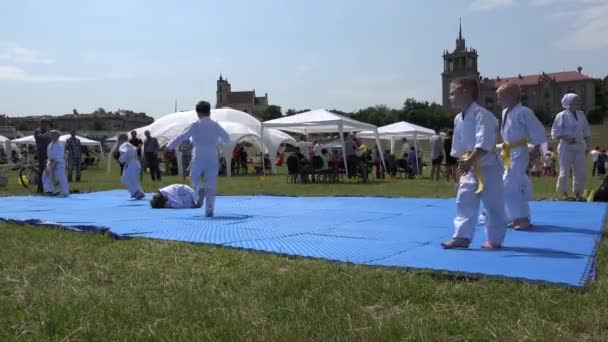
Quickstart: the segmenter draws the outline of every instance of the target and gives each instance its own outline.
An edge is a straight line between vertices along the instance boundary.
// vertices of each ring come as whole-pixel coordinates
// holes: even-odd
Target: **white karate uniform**
[[[506,221],[502,175],[504,170],[501,161],[496,152],[496,135],[498,128],[498,121],[492,113],[474,102],[467,110],[463,119],[463,112],[457,115],[454,122],[454,134],[451,155],[456,158],[462,158],[467,152],[471,152],[478,148],[487,152],[478,159],[484,185],[483,191],[477,195],[478,179],[473,166],[469,172],[460,178],[456,201],[457,205],[457,214],[454,220],[454,238],[472,240],[479,217],[480,201],[482,201],[486,212],[485,224],[486,228],[487,241],[493,244],[502,244],[506,234]]]
[[[195,208],[198,201],[198,194],[190,187],[186,185],[178,184],[174,184],[160,189],[159,192],[167,199],[167,203],[170,208],[178,209],[191,208]]]
[[[531,198],[533,194],[531,182],[526,172],[528,167],[530,154],[526,143],[524,146],[511,148],[511,161],[503,176],[505,197],[505,202],[507,218],[511,221],[521,218],[529,218],[530,214],[529,206],[528,202]],[[502,138],[505,143],[515,143],[525,139],[534,145],[539,145],[546,142],[545,130],[542,124],[530,109],[520,104],[518,104],[509,110],[505,109],[502,114],[501,134]]]
[[[590,128],[585,115],[582,111],[577,111],[576,115],[578,120],[569,108],[557,114],[552,127],[551,134],[553,139],[557,139],[557,137],[566,135],[576,139],[576,143],[569,143],[565,140],[561,140],[558,146],[559,174],[556,189],[557,192],[564,193],[568,193],[568,185],[571,169],[574,171],[573,188],[573,192],[577,194],[582,194],[584,190],[586,178],[586,154],[587,144],[585,138],[590,137],[591,133]]]
[[[126,186],[132,197],[138,193],[143,191],[138,181],[141,168],[141,164],[137,155],[137,148],[128,141],[119,146],[119,162],[124,164],[123,171],[121,178],[121,183]]]
[[[42,176],[43,190],[48,193],[56,193],[54,181],[59,182],[60,194],[65,195],[69,195],[69,188],[67,178],[65,172],[65,150],[64,143],[59,141],[49,143],[47,150],[47,167]],[[52,175],[48,173],[49,170],[52,174]]]
[[[194,150],[190,170],[190,174],[193,187],[198,192],[204,188],[206,207],[208,212],[213,210],[217,185],[217,178],[219,170],[218,144],[226,144],[230,142],[230,136],[219,124],[208,117],[204,117],[189,126],[179,135],[168,144],[168,149],[173,150],[177,146],[191,138],[194,145]],[[200,181],[201,176],[205,176],[203,185]]]

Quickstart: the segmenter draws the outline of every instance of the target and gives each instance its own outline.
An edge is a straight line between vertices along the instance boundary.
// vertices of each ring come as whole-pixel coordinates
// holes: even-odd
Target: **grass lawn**
[[[514,341],[533,339],[554,341],[573,340],[608,340],[608,256],[608,244],[603,240],[599,250],[598,281],[580,292],[557,287],[548,287],[503,281],[459,279],[397,269],[375,268],[192,244],[140,239],[117,241],[105,236],[0,223],[0,340],[104,340],[229,340],[297,341],[302,340],[487,340],[494,339]],[[366,184],[321,185],[287,185],[283,174],[258,182],[255,177],[221,178],[219,188],[220,194],[243,194],[268,193],[311,196],[343,195],[425,197],[454,197],[453,184],[446,181],[404,180]],[[83,192],[120,188],[116,166],[111,176],[100,170],[84,171],[83,182],[72,187]],[[554,197],[555,178],[534,180],[537,199]],[[11,173],[8,187],[0,190],[0,195],[27,193],[16,182],[16,175]],[[146,178],[143,184],[145,191],[154,191],[158,186]],[[164,184],[179,183],[178,177],[165,177]],[[600,180],[594,179],[587,187],[596,189]]]

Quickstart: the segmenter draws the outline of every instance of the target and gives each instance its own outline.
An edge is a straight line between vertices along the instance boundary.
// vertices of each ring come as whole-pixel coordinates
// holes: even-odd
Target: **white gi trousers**
[[[139,191],[143,192],[140,186],[138,181],[141,168],[141,164],[138,159],[133,159],[124,164],[123,171],[121,178],[121,183],[126,186],[131,196],[135,196]]]
[[[454,220],[454,227],[455,231],[453,238],[472,240],[474,236],[476,226],[478,222],[480,205],[482,201],[486,212],[485,224],[486,228],[487,241],[493,244],[502,244],[506,235],[507,223],[505,211],[503,184],[502,176],[503,168],[496,156],[496,162],[489,165],[481,166],[481,172],[483,177],[484,187],[482,192],[477,195],[478,181],[477,176],[472,168],[470,172],[460,178],[458,192],[456,200],[457,208],[457,214]]]
[[[50,169],[51,161],[47,161],[47,167],[43,173],[42,178],[43,188],[44,192],[51,193],[56,193],[55,184],[53,183],[57,182],[59,183],[60,193],[63,195],[69,195],[69,188],[67,178],[65,172],[65,162],[56,162],[52,170],[52,175],[48,174],[47,170]]]
[[[200,196],[202,188],[204,191],[204,200],[206,209],[213,210],[215,201],[215,197],[217,186],[217,180],[219,169],[219,162],[217,156],[213,156],[212,158],[198,158],[195,156],[191,163],[190,170],[191,181],[194,189]],[[204,179],[201,183],[201,176]]]
[[[586,179],[586,163],[585,144],[569,144],[563,141],[561,141],[558,146],[559,174],[557,184],[556,191],[560,193],[568,193],[568,184],[572,169],[574,174],[573,181],[573,192],[576,194],[582,194],[584,190]]]
[[[529,218],[530,214],[529,204],[528,202],[532,196],[532,187],[531,182],[526,172],[529,164],[529,154],[527,146],[511,149],[511,159],[509,167],[505,171],[503,176],[506,214],[509,221],[521,218]]]

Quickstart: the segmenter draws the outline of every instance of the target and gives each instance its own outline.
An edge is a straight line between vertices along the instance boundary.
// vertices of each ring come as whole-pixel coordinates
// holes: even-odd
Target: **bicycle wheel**
[[[19,178],[20,184],[31,192],[37,191],[37,187],[39,179],[38,173],[36,169],[30,166],[31,167],[24,167],[20,169],[19,174]]]

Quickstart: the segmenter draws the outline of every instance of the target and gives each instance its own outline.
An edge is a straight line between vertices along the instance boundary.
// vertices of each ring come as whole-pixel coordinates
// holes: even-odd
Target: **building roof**
[[[482,85],[489,86],[493,86],[497,88],[508,82],[513,82],[521,86],[529,86],[538,85],[541,78],[547,77],[558,83],[592,80],[592,78],[584,74],[577,71],[565,71],[567,72],[548,73],[529,75],[522,75],[514,77],[493,79],[484,79],[481,81]]]
[[[230,92],[228,96],[228,104],[247,104],[254,103],[255,99],[255,95],[254,91],[238,91],[236,92]]]

